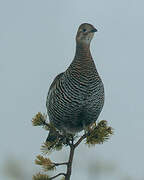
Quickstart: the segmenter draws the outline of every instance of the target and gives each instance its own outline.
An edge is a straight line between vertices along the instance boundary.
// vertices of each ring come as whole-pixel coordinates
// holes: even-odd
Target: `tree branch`
[[[33,118],[32,122],[34,126],[44,126],[45,129],[54,131],[54,132],[57,136],[57,137],[56,141],[52,142],[45,143],[42,147],[45,150],[43,151],[50,152],[53,150],[58,149],[58,147],[69,146],[70,148],[69,157],[68,162],[58,163],[51,162],[50,159],[46,158],[42,157],[44,156],[40,156],[36,157],[39,159],[36,162],[36,164],[41,165],[45,168],[46,171],[51,170],[52,170],[57,166],[66,165],[67,169],[66,168],[66,173],[60,173],[54,176],[49,178],[47,175],[39,174],[38,175],[33,177],[34,180],[47,179],[51,180],[57,178],[57,177],[63,175],[65,180],[70,180],[71,175],[72,171],[72,166],[74,155],[75,150],[84,139],[86,139],[86,143],[89,145],[101,144],[109,139],[109,137],[113,134],[113,130],[111,127],[107,126],[107,121],[103,120],[98,123],[97,125],[95,124],[92,125],[88,132],[85,132],[75,143],[74,140],[77,137],[69,134],[63,134],[51,124],[50,124],[46,122],[46,118],[40,113],[39,113]]]
[[[50,180],[54,179],[59,176],[64,175],[62,176],[66,176],[66,174],[64,173],[60,173],[48,179]]]
[[[70,151],[69,160],[67,166],[67,170],[65,178],[65,180],[70,180],[70,178],[72,170],[72,165],[74,154],[74,152],[75,148],[73,144],[71,144],[70,147]]]
[[[54,163],[55,166],[66,165],[69,163],[67,162],[63,162],[65,163]]]
[[[86,138],[89,133],[85,133],[84,135],[79,138],[79,139],[74,145],[75,148]]]

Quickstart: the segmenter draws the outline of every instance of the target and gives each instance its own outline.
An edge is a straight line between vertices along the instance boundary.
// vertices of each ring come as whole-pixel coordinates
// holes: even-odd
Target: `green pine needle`
[[[50,154],[52,151],[57,150],[58,151],[62,149],[63,145],[64,144],[60,141],[59,140],[58,138],[56,141],[50,142],[46,142],[41,146],[41,150],[43,153],[44,154]]]
[[[96,125],[95,123],[92,127],[89,134],[86,139],[86,144],[90,145],[89,146],[97,144],[101,144],[108,140],[113,133],[113,129],[112,128],[107,126],[107,121],[103,120],[101,121]]]
[[[38,154],[36,161],[35,159],[35,163],[38,165],[41,165],[44,171],[55,170],[55,164],[48,158],[44,158],[43,156],[39,155]]]
[[[49,176],[44,174],[39,173],[33,176],[33,180],[49,180]]]
[[[42,113],[38,112],[32,120],[33,127],[34,126],[43,126],[45,124],[46,120],[46,115],[42,115]]]

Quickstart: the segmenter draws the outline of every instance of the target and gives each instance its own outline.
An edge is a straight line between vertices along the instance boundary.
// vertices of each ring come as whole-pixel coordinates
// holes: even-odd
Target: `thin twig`
[[[57,177],[62,175],[65,176],[67,175],[64,173],[60,173],[54,176],[49,178],[49,180],[55,179]]]
[[[63,162],[65,163],[54,163],[55,166],[66,165],[69,163],[67,162]]]
[[[79,138],[79,139],[74,145],[75,148],[86,138],[89,133],[90,132],[84,134],[84,135]]]

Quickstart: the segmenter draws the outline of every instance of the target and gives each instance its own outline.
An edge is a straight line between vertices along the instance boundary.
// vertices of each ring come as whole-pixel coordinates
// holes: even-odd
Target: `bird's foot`
[[[63,133],[63,135],[61,135],[60,140],[61,142],[62,140],[62,143],[66,145],[70,145],[73,144],[74,138],[75,137],[71,134]]]

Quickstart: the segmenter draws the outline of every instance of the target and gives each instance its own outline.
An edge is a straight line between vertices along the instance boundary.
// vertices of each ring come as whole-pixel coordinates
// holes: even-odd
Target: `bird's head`
[[[97,32],[97,30],[93,25],[86,23],[84,23],[80,25],[78,29],[76,37],[76,41],[78,44],[89,45],[90,45],[90,43],[93,37],[95,32]]]

